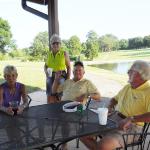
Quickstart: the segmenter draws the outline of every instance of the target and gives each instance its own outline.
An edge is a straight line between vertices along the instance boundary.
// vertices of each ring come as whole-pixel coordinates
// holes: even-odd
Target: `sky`
[[[76,35],[81,39],[81,42],[85,41],[87,33],[91,30],[95,31],[99,36],[107,34],[111,34],[115,35],[119,39],[126,39],[135,37],[139,36],[143,37],[150,34],[150,18],[149,20],[150,12],[150,0],[58,0],[58,7],[60,35],[62,39],[69,39],[71,36]],[[19,48],[22,48],[30,46],[34,39],[36,35],[40,32],[48,31],[48,21],[26,11],[21,7],[21,0],[0,0],[0,17],[8,21],[11,27],[11,31],[13,35],[13,39],[15,39],[17,44]],[[38,9],[39,9],[43,12],[47,13],[47,6],[34,4],[33,3],[32,7]]]

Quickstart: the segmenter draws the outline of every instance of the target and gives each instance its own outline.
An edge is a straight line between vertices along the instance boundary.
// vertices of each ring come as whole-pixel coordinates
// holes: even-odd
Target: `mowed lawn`
[[[108,52],[99,53],[99,56],[94,60],[103,61],[118,61],[133,60],[141,60],[139,59],[146,60],[150,60],[150,49],[140,49],[138,50],[120,50],[116,51]]]
[[[29,93],[34,91],[41,90],[41,89],[44,90],[45,88],[45,77],[44,70],[43,65],[44,67],[44,62],[24,62],[12,60],[8,61],[0,61],[0,82],[1,84],[4,80],[3,79],[3,68],[7,65],[13,65],[17,67],[18,73],[18,81],[23,83],[27,86],[27,90]],[[150,49],[144,49],[142,50],[129,50],[125,51],[125,50],[120,51],[116,51],[104,53],[100,53],[98,58],[97,58],[92,61],[97,61],[100,63],[123,61],[135,60],[139,59],[146,60],[150,61]],[[125,84],[127,80],[127,75],[121,75],[108,70],[100,69],[94,67],[86,66],[85,68],[87,72],[90,72],[91,71],[98,75],[100,74],[110,79],[115,80],[121,83],[121,84]]]

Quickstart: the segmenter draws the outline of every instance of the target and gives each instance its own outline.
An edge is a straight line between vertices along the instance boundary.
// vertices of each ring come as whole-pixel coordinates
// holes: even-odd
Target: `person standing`
[[[47,99],[47,103],[52,103],[57,101],[56,96],[52,94],[52,87],[55,76],[55,73],[59,71],[61,74],[61,78],[60,82],[64,82],[63,81],[70,78],[71,70],[70,61],[69,56],[65,50],[64,52],[61,48],[61,41],[60,37],[56,34],[53,34],[50,39],[50,50],[49,50],[47,58],[45,62],[44,69],[46,76],[46,89]]]

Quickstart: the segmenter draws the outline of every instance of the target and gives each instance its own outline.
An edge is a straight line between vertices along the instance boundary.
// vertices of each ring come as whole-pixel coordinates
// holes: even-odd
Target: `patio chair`
[[[32,100],[32,98],[28,95],[27,94],[28,102],[28,106],[29,106]]]
[[[150,131],[148,131],[149,129],[150,123],[145,123],[141,133],[137,133],[125,134],[123,135],[124,145],[125,145],[124,149],[127,150],[129,148],[133,150],[135,149],[136,150],[150,150]],[[127,143],[129,136],[133,136],[133,142],[129,143]],[[117,148],[117,150],[120,150],[124,148],[122,148]],[[138,141],[136,137],[139,136]]]

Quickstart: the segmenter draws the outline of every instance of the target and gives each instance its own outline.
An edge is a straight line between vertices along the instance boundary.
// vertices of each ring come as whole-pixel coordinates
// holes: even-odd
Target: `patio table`
[[[15,150],[22,150],[41,149],[49,146],[53,149],[58,149],[61,144],[80,137],[93,134],[97,135],[103,132],[107,132],[117,127],[116,123],[108,119],[107,125],[99,125],[98,120],[98,115],[88,109],[82,112],[84,113],[75,112],[71,112],[67,113],[62,110],[62,106],[68,101],[52,104],[48,104],[33,106],[28,109],[24,111],[22,115],[13,116],[9,116],[1,112],[0,115],[0,150],[4,150],[8,149]]]

